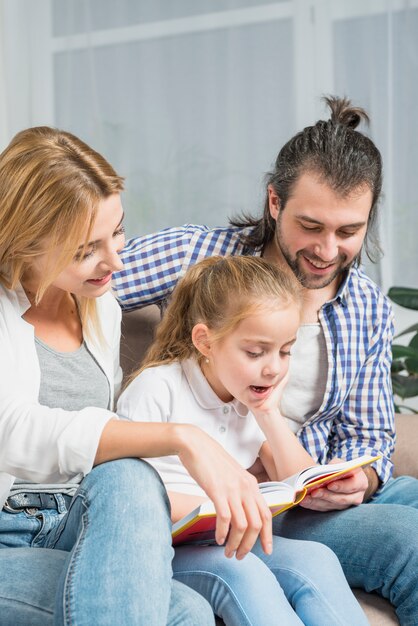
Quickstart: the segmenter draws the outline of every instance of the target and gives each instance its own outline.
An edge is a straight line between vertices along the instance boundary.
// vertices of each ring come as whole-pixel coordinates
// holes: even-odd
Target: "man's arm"
[[[209,228],[206,226],[189,224],[184,226],[166,229],[153,234],[131,239],[127,242],[121,256],[124,266],[123,271],[113,274],[113,288],[123,310],[134,310],[150,304],[160,304],[168,298],[179,280],[190,266],[207,257],[216,255],[225,256],[241,254],[244,247],[240,236],[242,229],[230,227]]]
[[[393,317],[391,309],[386,299],[382,298],[378,318],[379,322],[371,331],[372,338],[366,359],[360,368],[348,395],[334,420],[331,434],[329,455],[329,459],[348,459],[363,454],[382,455],[382,459],[365,470],[358,470],[349,477],[334,482],[312,493],[310,497],[305,499],[303,506],[317,510],[343,509],[367,501],[390,477],[392,470],[390,458],[394,445],[395,438],[393,400],[390,369],[391,365],[391,347],[393,335]]]
[[[330,458],[338,457],[343,459],[358,456],[362,454],[382,455],[382,459],[374,464],[373,467],[381,484],[385,483],[391,475],[393,467],[390,458],[394,448],[395,438],[394,407],[391,374],[393,327],[393,313],[387,301],[383,299],[379,320],[371,332],[372,337],[366,358],[356,374],[355,380],[333,424],[333,436],[329,454]]]
[[[190,246],[190,241],[193,234],[192,230],[186,227],[164,229],[159,232],[141,237],[136,237],[128,240],[121,254],[121,259],[124,266],[122,270],[113,274],[113,290],[123,310],[132,310],[144,307],[151,304],[159,304],[171,294],[182,272],[184,261]]]

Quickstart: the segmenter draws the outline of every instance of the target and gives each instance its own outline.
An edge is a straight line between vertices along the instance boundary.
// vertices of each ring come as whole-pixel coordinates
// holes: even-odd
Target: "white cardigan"
[[[99,408],[90,407],[77,411],[68,411],[57,408],[49,408],[39,404],[40,371],[34,338],[34,327],[21,318],[30,305],[22,286],[12,291],[0,286],[0,509],[7,496],[15,476],[25,480],[40,483],[55,483],[69,481],[79,474],[85,475],[91,470],[103,428],[108,421],[116,416],[113,412]],[[86,343],[108,378],[111,392],[111,407],[114,402],[114,394],[119,390],[122,374],[119,364],[119,354],[121,310],[110,292],[96,299],[99,318],[106,343],[92,342],[85,338]]]

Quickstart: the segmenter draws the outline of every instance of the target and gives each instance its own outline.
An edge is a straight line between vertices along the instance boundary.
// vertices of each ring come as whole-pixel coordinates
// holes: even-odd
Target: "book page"
[[[280,488],[275,488],[266,490],[262,490],[262,494],[267,504],[272,511],[274,515],[278,509],[283,510],[283,505],[292,504],[294,503],[295,493],[293,489],[289,488],[289,486],[280,484]]]
[[[380,458],[380,455],[377,456],[363,455],[349,461],[342,461],[338,463],[333,463],[315,466],[307,468],[283,481],[293,487],[297,491],[310,486],[321,483],[328,482],[352,470],[369,464]]]
[[[272,492],[279,494],[283,494],[283,497],[287,497],[291,494],[293,494],[293,490],[290,485],[285,482],[273,481],[262,482],[258,485],[260,490],[263,495]]]

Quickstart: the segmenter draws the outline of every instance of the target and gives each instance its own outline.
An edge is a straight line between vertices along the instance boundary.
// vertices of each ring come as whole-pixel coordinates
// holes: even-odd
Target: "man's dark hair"
[[[330,96],[324,98],[332,114],[327,122],[322,120],[298,133],[285,144],[277,156],[274,170],[266,175],[266,186],[272,185],[280,201],[280,211],[284,209],[296,183],[302,174],[309,172],[317,174],[322,182],[326,183],[339,195],[346,197],[356,190],[369,188],[372,193],[372,202],[364,245],[367,256],[374,262],[379,257],[380,249],[376,229],[377,207],[382,185],[382,159],[379,151],[370,138],[355,129],[361,121],[370,122],[367,113],[361,108],[352,106],[349,99]],[[251,233],[244,238],[244,243],[255,249],[263,249],[274,237],[276,223],[270,214],[268,192],[265,201],[263,217],[257,219],[247,215],[230,220],[233,226],[252,227]]]

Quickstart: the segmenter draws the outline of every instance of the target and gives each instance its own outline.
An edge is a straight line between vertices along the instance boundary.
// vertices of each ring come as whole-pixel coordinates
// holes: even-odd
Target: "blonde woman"
[[[124,245],[123,212],[120,196],[124,183],[104,158],[71,134],[46,127],[28,129],[16,135],[0,157],[0,495],[4,505],[0,511],[0,607],[1,624],[139,624],[161,626],[166,623],[213,624],[213,615],[204,599],[171,579],[172,556],[169,509],[165,490],[154,469],[137,457],[179,454],[192,475],[215,498],[222,520],[218,528],[218,538],[223,541],[232,516],[233,531],[227,548],[247,553],[261,529],[266,551],[271,541],[271,521],[257,492],[256,483],[209,436],[195,428],[120,422],[112,408],[121,378],[119,364],[120,310],[109,291],[112,273],[121,268],[119,253]],[[230,478],[228,486],[221,484],[220,477],[227,472]],[[206,451],[197,459],[196,448]],[[249,511],[242,506],[249,501]]]

